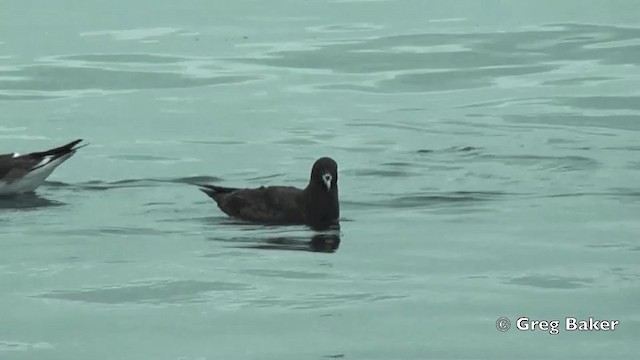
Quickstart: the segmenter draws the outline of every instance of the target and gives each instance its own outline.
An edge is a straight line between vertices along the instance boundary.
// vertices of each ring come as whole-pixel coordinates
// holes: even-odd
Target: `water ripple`
[[[542,165],[545,169],[561,171],[571,171],[592,170],[600,167],[600,163],[593,159],[581,156],[549,156],[527,155],[490,155],[480,155],[480,158],[490,160],[498,160],[506,164],[521,166],[526,166],[529,164]]]
[[[525,286],[548,289],[567,290],[592,286],[596,279],[590,278],[570,277],[551,275],[526,275],[528,276],[514,277],[506,281],[509,284]]]
[[[185,73],[171,72],[135,71],[90,67],[50,65],[39,64],[25,66],[19,69],[5,70],[0,70],[0,91],[5,98],[17,100],[26,97],[43,96],[58,96],[77,95],[91,91],[102,92],[107,91],[118,92],[145,89],[184,88],[231,84],[237,84],[260,79],[256,76],[216,74],[198,75]],[[22,80],[6,80],[5,76],[18,76]]]
[[[132,304],[179,304],[206,301],[206,293],[213,292],[242,291],[252,289],[249,285],[239,283],[216,281],[172,280],[166,280],[132,284],[133,285],[107,287],[79,290],[59,290],[37,295],[38,297],[90,303],[96,303],[116,305]]]
[[[507,88],[512,87],[521,87],[526,75],[541,75],[530,81],[542,84],[573,84],[594,83],[622,78],[624,74],[617,76],[585,76],[583,72],[566,74],[572,64],[588,63],[596,67],[631,64],[636,65],[640,63],[634,55],[639,47],[636,40],[640,35],[640,30],[635,28],[581,24],[551,24],[537,28],[506,32],[464,33],[421,33],[359,39],[328,43],[319,42],[304,48],[285,48],[275,43],[270,50],[256,56],[233,58],[233,61],[287,69],[320,70],[357,75],[350,81],[343,76],[335,77],[336,82],[325,82],[310,87],[320,90],[344,90],[373,93],[413,93],[456,91],[487,87]],[[515,82],[509,78],[518,78]]]
[[[346,206],[366,208],[370,207],[401,208],[428,208],[446,206],[461,206],[475,204],[488,201],[494,201],[503,200],[510,197],[522,197],[529,194],[518,193],[470,191],[455,191],[451,192],[417,192],[400,196],[386,195],[386,199],[375,201],[362,202],[358,201],[345,201],[342,203]]]
[[[54,58],[55,61],[66,62],[72,62],[105,63],[143,64],[145,65],[162,64],[174,64],[186,62],[195,60],[192,58],[181,57],[172,55],[148,54],[122,53],[118,54],[86,54],[62,56]]]
[[[258,269],[245,269],[239,272],[241,273],[259,277],[272,277],[285,279],[298,280],[326,279],[331,277],[329,274],[321,273],[317,273],[299,270],[280,270]]]
[[[146,40],[150,38],[155,38],[173,34],[180,33],[182,30],[176,28],[166,27],[157,27],[155,28],[145,28],[121,30],[107,30],[84,32],[79,35],[82,36],[110,36],[116,40],[133,40],[135,41]]]
[[[503,116],[503,119],[518,123],[544,124],[583,127],[587,127],[628,130],[635,131],[640,131],[638,123],[638,115],[586,115],[579,113],[546,113],[531,115],[515,114]]]
[[[14,341],[4,340],[0,340],[0,352],[17,351],[27,351],[49,349],[53,349],[54,347],[52,344],[45,342],[30,343],[26,342]]]
[[[522,66],[499,67],[456,70],[404,73],[393,76],[392,78],[378,81],[371,85],[367,86],[352,84],[342,84],[320,85],[316,88],[324,90],[347,90],[378,93],[444,92],[455,90],[466,90],[491,86],[502,77],[515,77],[525,75],[552,71],[556,67],[549,65],[530,65]]]
[[[79,183],[72,184],[58,181],[49,181],[45,182],[45,187],[56,188],[76,188],[84,190],[95,190],[99,191],[115,189],[130,188],[140,188],[160,186],[167,184],[182,184],[195,185],[203,183],[218,182],[222,181],[222,179],[214,176],[192,176],[188,177],[173,178],[157,179],[150,178],[146,179],[126,179],[114,181],[109,181],[95,180]]]
[[[289,299],[273,296],[268,296],[252,299],[247,299],[244,303],[252,308],[285,308],[293,310],[302,310],[326,308],[339,307],[360,303],[367,304],[373,302],[406,299],[409,295],[397,294],[393,294],[389,295],[377,293],[363,292],[354,292],[352,293],[323,293],[308,295],[310,294],[299,294],[293,299]]]
[[[640,96],[608,96],[601,95],[597,96],[567,97],[557,97],[552,100],[559,105],[574,107],[580,109],[614,110],[629,110],[640,114]]]

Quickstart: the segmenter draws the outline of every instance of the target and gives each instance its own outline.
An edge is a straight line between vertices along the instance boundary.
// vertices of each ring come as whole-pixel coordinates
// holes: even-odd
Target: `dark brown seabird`
[[[231,188],[212,185],[199,185],[201,190],[214,200],[223,212],[232,217],[256,223],[290,225],[302,224],[314,227],[326,227],[338,224],[340,213],[339,207],[337,163],[332,158],[324,157],[317,160],[313,165],[308,185],[303,189],[287,186],[274,186],[254,188]]]

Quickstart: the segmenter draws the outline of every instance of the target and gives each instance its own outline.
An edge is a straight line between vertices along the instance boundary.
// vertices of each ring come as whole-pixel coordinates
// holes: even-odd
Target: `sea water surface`
[[[0,359],[88,360],[317,359],[638,359],[640,330],[640,3],[636,1],[429,1],[285,0],[263,1],[62,1],[9,0],[0,2],[0,153],[40,151],[81,137],[91,144],[60,167],[34,195],[0,201]],[[230,220],[192,184],[201,182],[232,186],[305,185],[314,159],[329,155],[338,161],[342,218],[340,232],[315,232],[303,227],[262,227]],[[515,319],[524,316],[534,320],[595,319],[620,321],[615,331],[564,331],[517,331]],[[498,317],[509,317],[512,329],[502,332],[495,328]]]

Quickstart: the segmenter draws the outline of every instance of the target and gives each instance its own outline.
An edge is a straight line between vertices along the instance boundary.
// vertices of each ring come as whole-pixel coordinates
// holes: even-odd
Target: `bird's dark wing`
[[[33,167],[37,166],[42,159],[37,159],[26,155],[22,156],[14,157],[14,154],[6,154],[4,155],[0,155],[0,180],[6,182],[10,182],[23,176],[29,172]]]
[[[304,209],[302,205],[302,190],[292,187],[277,186],[254,188],[256,189],[240,189],[226,188],[214,186],[208,186],[202,190],[215,200],[222,211],[231,216],[245,220],[264,223],[283,223],[300,224],[304,222]]]

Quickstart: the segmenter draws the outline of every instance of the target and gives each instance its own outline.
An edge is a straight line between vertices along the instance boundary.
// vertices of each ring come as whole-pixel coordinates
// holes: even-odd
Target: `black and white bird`
[[[52,149],[40,152],[35,152],[23,155],[16,153],[4,154],[0,155],[0,196],[5,195],[10,195],[34,192],[51,174],[58,166],[70,158],[79,149],[87,145],[77,146],[83,139],[79,139],[57,148]]]
[[[201,190],[214,200],[219,208],[226,214],[232,217],[252,222],[267,224],[300,224],[315,227],[333,226],[338,223],[340,212],[339,208],[337,163],[332,158],[324,157],[317,160],[313,165],[308,185],[303,189],[287,186],[274,186],[254,188],[232,188],[213,185],[199,185]]]

